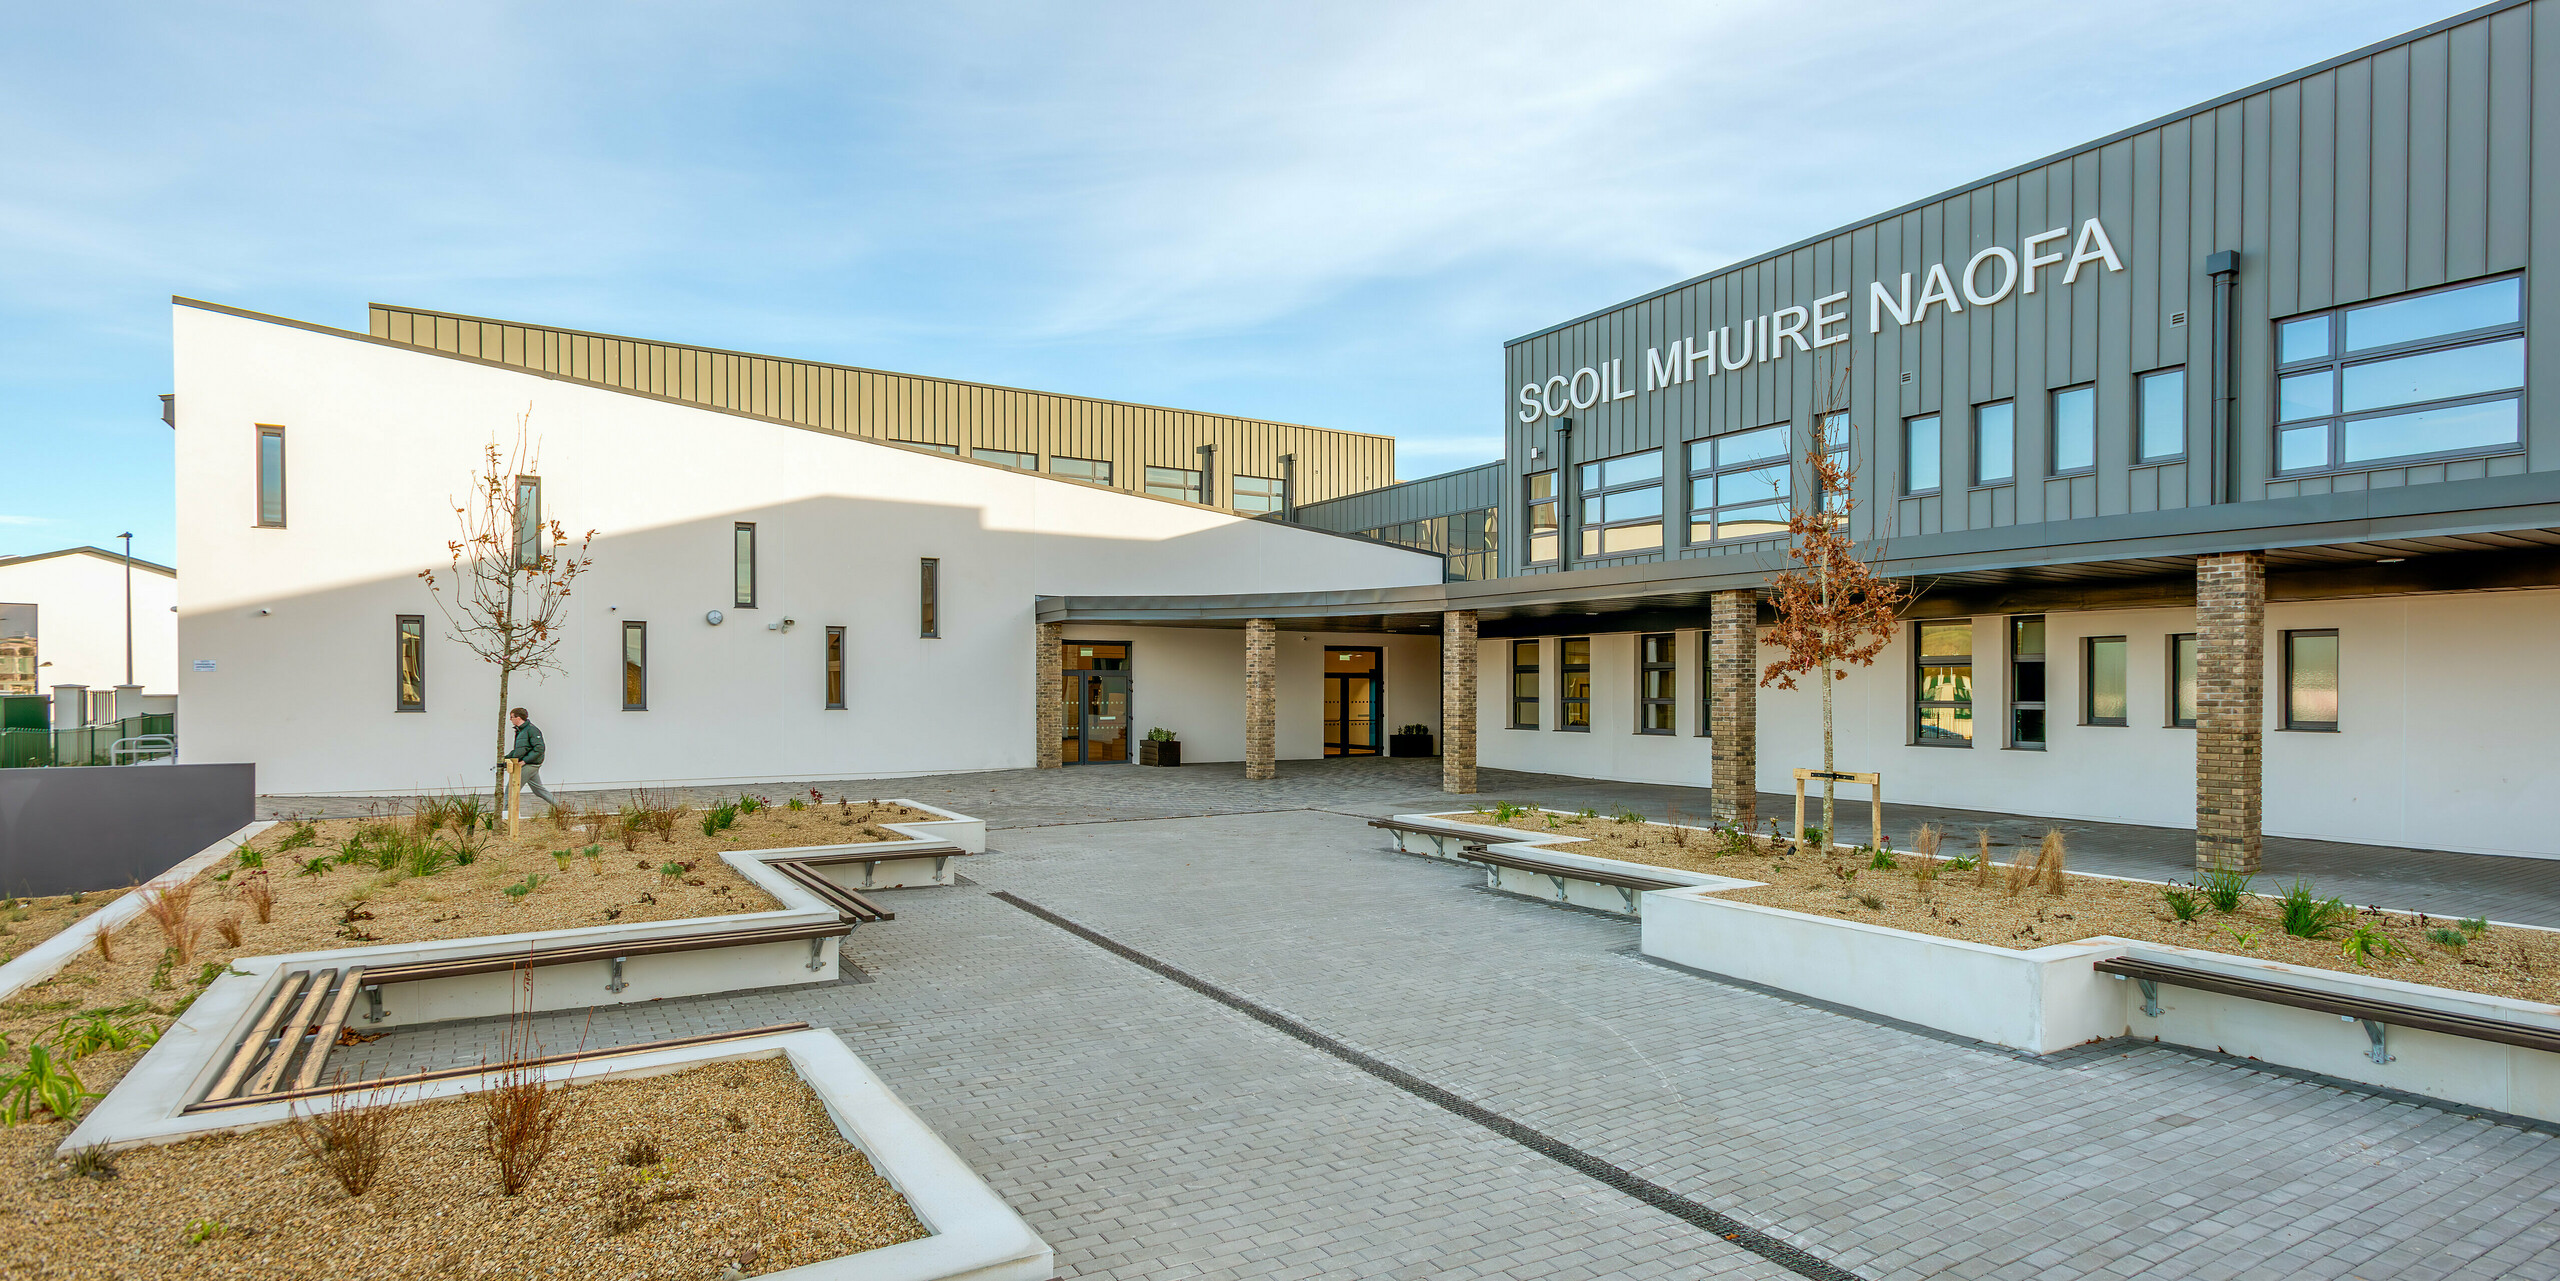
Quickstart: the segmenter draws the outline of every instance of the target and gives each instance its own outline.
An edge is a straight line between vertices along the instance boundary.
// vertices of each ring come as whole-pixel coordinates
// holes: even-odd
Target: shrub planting
[[[2298,879],[2276,902],[2279,924],[2286,934],[2304,938],[2330,938],[2345,930],[2354,918],[2353,910],[2336,897],[2318,899],[2307,883]]]
[[[294,1115],[292,1131],[305,1154],[334,1180],[349,1197],[360,1197],[372,1186],[401,1131],[401,1114],[390,1091],[378,1090],[361,1092],[347,1091],[329,1095],[325,1109],[311,1115]]]

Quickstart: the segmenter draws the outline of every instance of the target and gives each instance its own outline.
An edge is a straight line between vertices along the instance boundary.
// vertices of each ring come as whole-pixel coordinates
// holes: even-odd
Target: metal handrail
[[[128,756],[138,758],[163,755],[175,756],[174,735],[142,735],[116,740],[109,748],[110,765],[126,765]]]

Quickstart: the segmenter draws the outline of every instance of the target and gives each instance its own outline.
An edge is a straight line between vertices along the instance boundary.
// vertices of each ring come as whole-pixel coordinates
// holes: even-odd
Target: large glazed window
[[[2285,688],[2284,725],[2289,730],[2334,732],[2338,727],[2340,695],[2339,637],[2335,629],[2286,631],[2285,636]]]
[[[1539,728],[1540,640],[1517,640],[1512,643],[1512,728],[1534,730]]]
[[[1524,499],[1527,521],[1526,557],[1529,564],[1550,563],[1558,559],[1560,549],[1556,479],[1554,470],[1524,476]]]
[[[286,523],[285,429],[280,426],[262,425],[257,428],[258,504],[256,524],[261,527],[283,528]]]
[[[1791,430],[1786,424],[1688,443],[1691,543],[1737,539],[1785,536],[1792,490]]]
[[[2526,378],[2521,279],[2509,277],[2283,321],[2277,327],[2275,471],[2284,476],[2365,468],[2398,462],[2514,452],[2521,449],[2521,396]]]
[[[1972,696],[1972,622],[1959,621],[1915,623],[1917,657],[1914,741],[1922,745],[1970,747],[1973,739]]]
[[[1579,465],[1581,529],[1580,554],[1587,557],[1658,550],[1663,545],[1662,452],[1657,449]]]
[[[1571,732],[1587,732],[1590,728],[1589,704],[1590,684],[1590,638],[1564,638],[1560,643],[1560,714],[1558,730]]]

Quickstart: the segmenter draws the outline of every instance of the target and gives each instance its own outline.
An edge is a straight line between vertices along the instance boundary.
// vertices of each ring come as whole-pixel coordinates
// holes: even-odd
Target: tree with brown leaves
[[[1869,666],[1892,639],[1908,590],[1874,571],[1884,552],[1882,539],[1859,541],[1854,516],[1860,505],[1851,486],[1858,473],[1846,454],[1852,431],[1846,410],[1846,371],[1835,380],[1805,439],[1803,472],[1811,482],[1789,511],[1790,557],[1794,564],[1770,584],[1777,621],[1770,639],[1786,656],[1766,666],[1761,685],[1793,690],[1799,677],[1818,675],[1822,699],[1822,772],[1836,773],[1833,683],[1845,679],[1851,666]],[[1822,779],[1821,851],[1829,853],[1835,828],[1835,779]]]
[[[469,498],[454,505],[460,537],[448,541],[449,567],[419,572],[453,631],[451,637],[498,669],[495,757],[508,750],[510,685],[518,671],[561,671],[558,654],[571,584],[593,564],[588,550],[596,531],[590,530],[572,547],[560,522],[543,519],[537,450],[529,431],[530,407],[519,419],[513,450],[504,453],[494,438],[487,446]]]

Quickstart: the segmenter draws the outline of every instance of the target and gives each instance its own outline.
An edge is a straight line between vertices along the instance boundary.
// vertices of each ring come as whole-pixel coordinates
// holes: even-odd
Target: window
[[[422,615],[399,615],[396,619],[395,644],[396,712],[421,712],[425,710],[423,693],[424,621]]]
[[[2290,631],[2284,633],[2285,700],[2283,725],[2290,730],[2333,732],[2338,728],[2340,677],[2338,632],[2333,629]]]
[[[623,625],[623,710],[645,710],[647,706],[647,646],[645,622],[626,621]]]
[[[1556,474],[1553,470],[1526,475],[1524,479],[1524,500],[1527,516],[1526,554],[1529,563],[1546,563],[1558,560],[1560,549]]]
[[[1657,549],[1662,546],[1662,452],[1657,449],[1579,465],[1581,527],[1580,556],[1602,556]]]
[[[1690,543],[1735,539],[1780,537],[1787,534],[1792,470],[1791,429],[1784,424],[1688,443]]]
[[[2048,474],[2056,476],[2094,472],[2096,459],[2096,390],[2091,385],[2053,392],[2051,399],[2049,434]]]
[[[1558,731],[1587,732],[1590,728],[1589,709],[1590,679],[1590,639],[1586,637],[1560,640],[1560,713]]]
[[[1818,420],[1819,440],[1836,472],[1843,477],[1849,477],[1851,470],[1849,447],[1850,422],[1848,414],[1844,411],[1825,415]],[[1846,520],[1850,498],[1848,485],[1842,486],[1820,496],[1822,507],[1832,523],[1836,525]]]
[[[1196,502],[1202,501],[1202,472],[1198,470],[1155,466],[1150,465],[1143,469],[1144,492],[1154,496]]]
[[[938,580],[939,558],[923,558],[920,562],[920,636],[927,638],[938,638]]]
[[[1489,507],[1471,512],[1461,513],[1448,518],[1449,530],[1446,578],[1450,581],[1481,581],[1495,577],[1498,540],[1497,509]]]
[[[2011,719],[2009,747],[2023,750],[2044,750],[2047,745],[2045,618],[2038,615],[2013,617],[2009,620],[2011,661]]]
[[[2182,367],[2143,374],[2137,381],[2137,460],[2146,463],[2181,458],[2187,451],[2185,371]]]
[[[2197,638],[2195,634],[2178,634],[2170,637],[2168,683],[2169,700],[2168,719],[2171,727],[2194,728],[2197,722]]]
[[[748,522],[736,522],[733,531],[733,594],[735,607],[754,608],[757,602],[756,579],[756,524]]]
[[[2127,724],[2127,638],[2119,636],[2085,638],[2084,724],[2094,726],[2123,726]]]
[[[1970,747],[1973,734],[1971,710],[1972,623],[1968,621],[1916,623],[1917,641],[1916,715],[1914,741],[1920,745]]]
[[[536,477],[519,476],[516,480],[515,513],[515,555],[517,568],[532,568],[539,565],[543,556],[542,543],[543,527],[540,480]]]
[[[1517,640],[1512,643],[1512,728],[1533,730],[1539,728],[1540,640]]]
[[[284,427],[262,425],[257,428],[258,498],[257,526],[281,528],[286,525],[286,492]]]
[[[1904,425],[1904,493],[1909,495],[1932,494],[1940,492],[1942,457],[1940,416],[1934,414],[1907,419]]]
[[[830,626],[825,629],[824,671],[825,709],[840,710],[846,708],[845,689],[845,628],[841,626]]]
[[[1694,734],[1699,737],[1711,737],[1713,732],[1714,690],[1713,652],[1714,634],[1712,629],[1699,632],[1696,644],[1699,671],[1697,683],[1698,694],[1697,723]]]
[[[1639,665],[1637,733],[1668,735],[1676,732],[1676,633],[1643,634],[1638,639]]]
[[[1038,470],[1038,454],[986,448],[974,448],[969,452],[972,459],[1024,470]]]
[[[1272,513],[1283,509],[1283,488],[1281,479],[1237,474],[1231,478],[1232,508],[1241,513]]]
[[[917,440],[895,440],[891,442],[954,456],[960,455],[959,445]]]
[[[2278,328],[2276,471],[2295,474],[2413,459],[2520,450],[2521,394],[2526,375],[2520,279],[2511,277],[2280,322]]]
[[[1064,457],[1051,455],[1048,469],[1051,474],[1101,485],[1111,485],[1113,477],[1112,464],[1108,461]]]
[[[2014,402],[2003,402],[1975,407],[1973,439],[1973,482],[1978,486],[2011,483],[2015,477],[2015,441]]]

